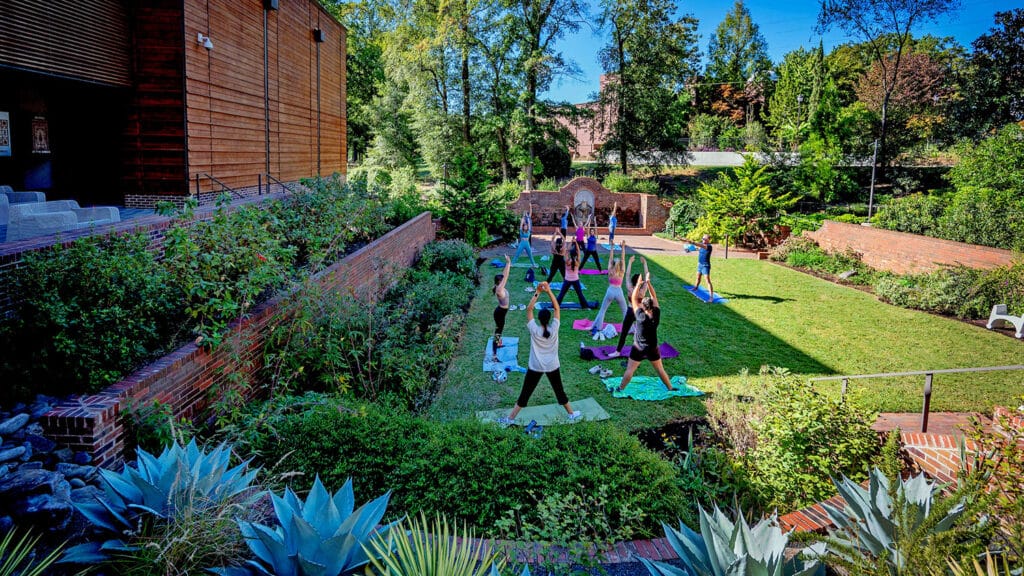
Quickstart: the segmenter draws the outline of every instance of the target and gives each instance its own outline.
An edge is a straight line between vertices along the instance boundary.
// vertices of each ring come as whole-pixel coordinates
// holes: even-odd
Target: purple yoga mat
[[[573,321],[572,328],[575,330],[589,331],[593,325],[593,321],[590,319],[583,318],[585,319],[577,319]],[[622,328],[622,323],[614,323],[617,332],[621,332]],[[605,326],[610,323],[604,322]]]
[[[583,269],[579,270],[579,275],[605,275],[609,272],[607,270],[603,270],[599,271],[595,269]]]
[[[597,360],[628,359],[630,348],[629,346],[624,347],[620,356],[612,357],[607,355],[616,350],[615,346],[601,346],[599,347],[587,347],[594,352],[596,361]],[[659,351],[662,359],[673,358],[679,356],[679,352],[670,344],[666,343],[662,343],[659,347]]]

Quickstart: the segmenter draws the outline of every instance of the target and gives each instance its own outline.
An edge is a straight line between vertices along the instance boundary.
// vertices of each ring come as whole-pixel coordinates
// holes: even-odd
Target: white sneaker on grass
[[[508,427],[514,424],[514,420],[508,417],[501,417],[496,420],[497,424],[503,427]]]
[[[609,358],[615,358],[620,356],[620,352],[618,350],[614,350],[614,351],[608,353],[607,356]]]
[[[575,423],[581,420],[583,416],[582,412],[578,410],[574,410],[571,414],[568,415],[568,419],[569,423]]]
[[[601,370],[601,366],[600,365],[596,365],[592,367],[587,371],[591,374],[594,375],[598,374]]]

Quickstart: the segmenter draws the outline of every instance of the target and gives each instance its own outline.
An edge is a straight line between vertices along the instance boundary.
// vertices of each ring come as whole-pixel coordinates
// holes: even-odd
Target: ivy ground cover
[[[685,375],[691,384],[710,393],[743,395],[743,371],[757,372],[762,365],[779,366],[804,377],[1024,364],[1024,343],[964,322],[884,304],[868,293],[838,285],[761,260],[714,260],[715,291],[729,299],[728,305],[707,305],[687,293],[683,283],[695,280],[695,259],[679,256],[656,256],[648,260],[663,311],[659,337],[679,350],[681,356],[664,361],[670,375]],[[495,304],[490,292],[494,269],[484,265],[481,285],[470,309],[465,334],[442,389],[430,410],[434,418],[449,419],[464,417],[475,411],[513,406],[523,378],[516,374],[499,384],[480,370],[484,345],[493,330],[492,312]],[[619,424],[629,429],[656,425],[682,415],[703,413],[701,399],[675,398],[660,403],[611,398],[598,377],[586,372],[595,362],[585,362],[578,357],[579,343],[594,344],[588,333],[569,329],[575,318],[594,318],[594,311],[564,311],[560,342],[563,379],[570,398],[595,397]],[[936,375],[933,386],[932,411],[985,411],[997,404],[1010,404],[1021,391],[1021,372],[992,372],[974,374]],[[880,411],[916,412],[921,409],[923,376],[851,381],[851,390],[859,404]],[[509,312],[505,335],[527,339],[524,311]],[[527,303],[529,295],[519,269],[509,286],[513,304]],[[589,277],[587,297],[600,300],[607,283],[602,277]],[[550,389],[542,381],[530,404],[554,403]],[[839,382],[819,383],[820,388],[838,395]],[[617,362],[604,362],[619,377],[624,370]],[[643,365],[637,375],[654,375],[652,367]],[[520,350],[520,366],[527,363],[528,349]],[[618,314],[614,303],[609,318]]]

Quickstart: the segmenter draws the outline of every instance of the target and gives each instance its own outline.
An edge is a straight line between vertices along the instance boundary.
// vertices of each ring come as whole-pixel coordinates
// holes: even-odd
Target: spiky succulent
[[[392,530],[387,537],[374,540],[370,548],[377,555],[371,561],[378,572],[392,576],[486,576],[492,573],[500,573],[501,564],[495,551],[485,551],[483,540],[477,540],[475,547],[473,532],[464,527],[461,531],[453,531],[446,518],[439,516],[430,521],[422,514],[403,523],[400,529]]]
[[[873,469],[866,489],[848,478],[834,479],[836,487],[846,503],[844,510],[829,504],[822,505],[836,527],[825,540],[826,548],[825,552],[844,564],[875,563],[882,558],[892,574],[903,573],[909,552],[903,539],[918,539],[947,531],[953,528],[965,509],[963,499],[954,497],[937,507],[936,498],[941,486],[929,481],[923,473],[900,482],[893,499],[889,481],[879,469]]]
[[[305,502],[301,499],[288,487],[282,496],[271,494],[277,525],[273,527],[245,521],[236,521],[255,559],[249,559],[243,567],[210,570],[224,576],[258,575],[263,576],[335,576],[352,574],[370,561],[366,546],[371,540],[379,537],[386,540],[393,524],[377,528],[386,511],[390,492],[356,509],[351,478],[332,496],[317,477]]]
[[[668,564],[640,558],[653,576],[735,576],[752,575],[783,576],[804,576],[823,573],[823,567],[816,561],[804,562],[794,559],[787,560],[784,555],[790,534],[782,532],[774,515],[750,527],[742,516],[734,523],[716,506],[711,514],[700,508],[700,535],[681,523],[679,531],[663,523],[667,539],[683,563],[684,569]]]
[[[70,548],[61,559],[62,563],[90,564],[106,560],[111,552],[129,552],[135,549],[125,537],[137,529],[141,517],[147,515],[172,523],[178,514],[185,509],[200,510],[220,505],[250,489],[259,469],[248,468],[249,460],[230,468],[232,450],[229,445],[222,444],[208,452],[198,447],[194,439],[185,447],[176,441],[157,457],[140,448],[136,450],[137,462],[135,467],[126,465],[121,473],[100,469],[104,492],[93,501],[75,504],[76,509],[96,527],[113,537],[103,542],[90,542]]]

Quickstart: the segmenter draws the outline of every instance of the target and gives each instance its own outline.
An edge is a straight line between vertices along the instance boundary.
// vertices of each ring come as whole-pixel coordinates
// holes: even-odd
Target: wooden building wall
[[[193,182],[196,174],[209,174],[233,189],[256,187],[258,175],[267,173],[264,92],[263,27],[264,12],[262,0],[185,0],[184,20],[186,108],[189,174]],[[320,44],[320,173],[345,172],[344,67],[345,41],[344,28],[323,11],[316,0],[280,0],[279,9],[266,11],[270,134],[269,171],[275,178],[287,182],[317,174],[317,47],[312,30],[323,29],[327,40]],[[200,178],[200,192],[216,191],[221,188],[206,176]],[[209,52],[196,41],[198,32],[209,36],[214,46]]]
[[[0,0],[0,63],[7,66],[115,86],[127,86],[131,84],[128,37],[128,21],[124,3],[120,0]]]
[[[183,5],[181,0],[133,0],[130,10],[132,25],[132,56],[135,84],[122,145],[122,187],[128,207],[150,206],[167,195],[183,195],[188,193],[187,183],[185,118],[184,61],[186,45],[182,43],[183,27]]]

